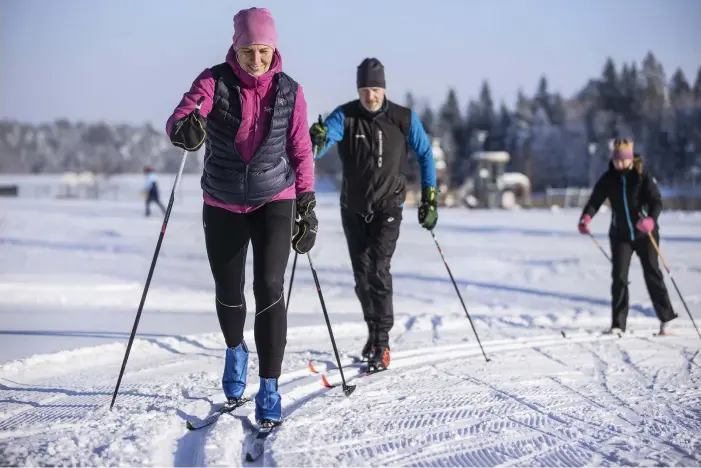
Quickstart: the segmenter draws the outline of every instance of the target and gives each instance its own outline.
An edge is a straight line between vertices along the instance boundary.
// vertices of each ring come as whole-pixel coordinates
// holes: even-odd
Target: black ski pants
[[[392,277],[390,271],[391,260],[394,253],[399,235],[402,218],[402,207],[396,207],[379,212],[375,212],[371,218],[345,209],[341,209],[342,224],[346,238],[354,275],[356,294],[360,302],[367,325],[374,337],[374,346],[389,347],[389,334],[394,322]]]
[[[249,241],[253,249],[253,288],[256,305],[254,335],[259,361],[259,377],[276,378],[280,376],[287,335],[287,321],[284,299],[284,275],[291,247],[294,200],[282,200],[269,203],[249,213],[241,214],[203,204],[203,221],[207,254],[215,285],[217,314],[227,347],[237,347],[243,340],[243,333],[247,311],[244,293],[246,259]]]
[[[648,236],[637,236],[634,241],[612,237],[610,238],[612,257],[612,284],[611,288],[612,302],[612,327],[616,327],[625,331],[629,307],[629,299],[628,282],[629,268],[633,252],[639,257],[643,271],[645,283],[658,319],[664,323],[678,317],[673,310],[659,265],[657,253]],[[653,235],[659,246],[659,235],[656,230]]]

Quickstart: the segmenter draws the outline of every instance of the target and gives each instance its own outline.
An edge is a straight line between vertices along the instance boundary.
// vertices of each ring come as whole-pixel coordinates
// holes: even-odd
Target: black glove
[[[418,210],[418,219],[421,226],[431,231],[436,225],[438,217],[437,211],[438,199],[438,190],[434,187],[425,187],[422,191],[421,203]]]
[[[196,151],[201,147],[205,140],[206,134],[206,119],[200,115],[199,108],[205,97],[200,97],[196,108],[189,114],[175,122],[171,130],[170,138],[173,145],[184,149],[190,152]]]
[[[328,128],[324,125],[322,119],[320,114],[317,122],[310,127],[310,137],[312,144],[319,148],[323,148],[326,143]]]
[[[292,239],[292,248],[298,253],[305,254],[311,250],[314,246],[318,227],[318,222],[314,210],[316,203],[314,192],[305,192],[297,195],[297,210],[295,224]]]

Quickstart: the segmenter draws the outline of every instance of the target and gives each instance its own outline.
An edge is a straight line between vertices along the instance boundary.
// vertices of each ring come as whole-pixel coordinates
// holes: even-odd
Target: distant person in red
[[[145,166],[143,170],[146,177],[145,185],[143,190],[145,201],[145,216],[150,217],[150,203],[156,203],[165,215],[166,210],[165,206],[160,201],[158,185],[154,170],[150,166]]]

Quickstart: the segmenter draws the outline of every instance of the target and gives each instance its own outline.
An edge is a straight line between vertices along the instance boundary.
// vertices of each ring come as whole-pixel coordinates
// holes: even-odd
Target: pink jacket
[[[271,123],[272,113],[264,111],[273,107],[276,90],[273,85],[273,77],[275,73],[282,71],[282,59],[277,49],[269,71],[256,79],[241,68],[236,59],[232,46],[227,55],[226,60],[241,83],[242,115],[241,124],[235,139],[235,148],[247,163],[267,136]],[[271,200],[295,199],[297,194],[314,190],[314,171],[312,145],[309,134],[307,118],[307,106],[301,85],[299,84],[296,99],[296,103],[291,119],[288,133],[287,152],[290,162],[296,174],[296,181],[294,186],[282,191]],[[183,97],[166,124],[166,131],[169,135],[174,122],[193,111],[200,96],[205,97],[200,110],[201,116],[206,117],[212,109],[215,81],[210,70],[206,68],[193,82],[191,88]],[[256,209],[260,206],[253,207],[224,204],[214,199],[204,192],[203,197],[205,204],[222,208],[239,213],[246,213]]]

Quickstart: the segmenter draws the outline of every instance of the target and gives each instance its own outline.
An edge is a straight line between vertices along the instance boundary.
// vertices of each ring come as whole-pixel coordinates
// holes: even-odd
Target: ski
[[[574,335],[579,335],[583,334],[595,337],[600,338],[607,336],[615,336],[619,338],[623,338],[626,336],[634,335],[632,331],[620,333],[613,334],[613,333],[603,331],[595,330],[596,331],[574,332],[570,332]],[[567,339],[571,337],[566,330],[562,330],[561,334],[563,338]]]
[[[252,462],[258,459],[264,452],[264,445],[265,441],[270,434],[281,425],[281,423],[263,426],[259,426],[255,431],[255,435],[250,443],[250,447],[246,450],[246,461]]]
[[[338,366],[330,361],[322,360],[318,360],[316,362],[324,365],[324,369],[317,369],[317,367],[314,363],[314,360],[308,360],[308,370],[313,374],[318,374],[323,371],[338,370]],[[357,356],[350,356],[342,361],[346,363],[341,367],[345,370],[348,368],[357,367],[358,364],[365,362],[361,357]]]
[[[354,378],[352,379],[370,376],[390,369],[385,368],[373,370],[369,370],[366,365],[362,365],[358,366],[357,364],[345,367],[344,365],[344,369],[351,368],[357,368],[357,373],[350,378]],[[321,373],[321,382],[324,387],[329,388],[335,388],[341,384],[331,384],[325,375]]]
[[[371,369],[366,366],[366,367],[361,368],[360,371],[363,375],[368,376],[372,375],[389,370],[388,368],[379,368]]]
[[[211,413],[208,416],[201,420],[186,420],[186,426],[188,430],[197,430],[215,423],[221,415],[229,413],[242,406],[251,399],[243,398],[230,403],[225,403],[222,407]]]

